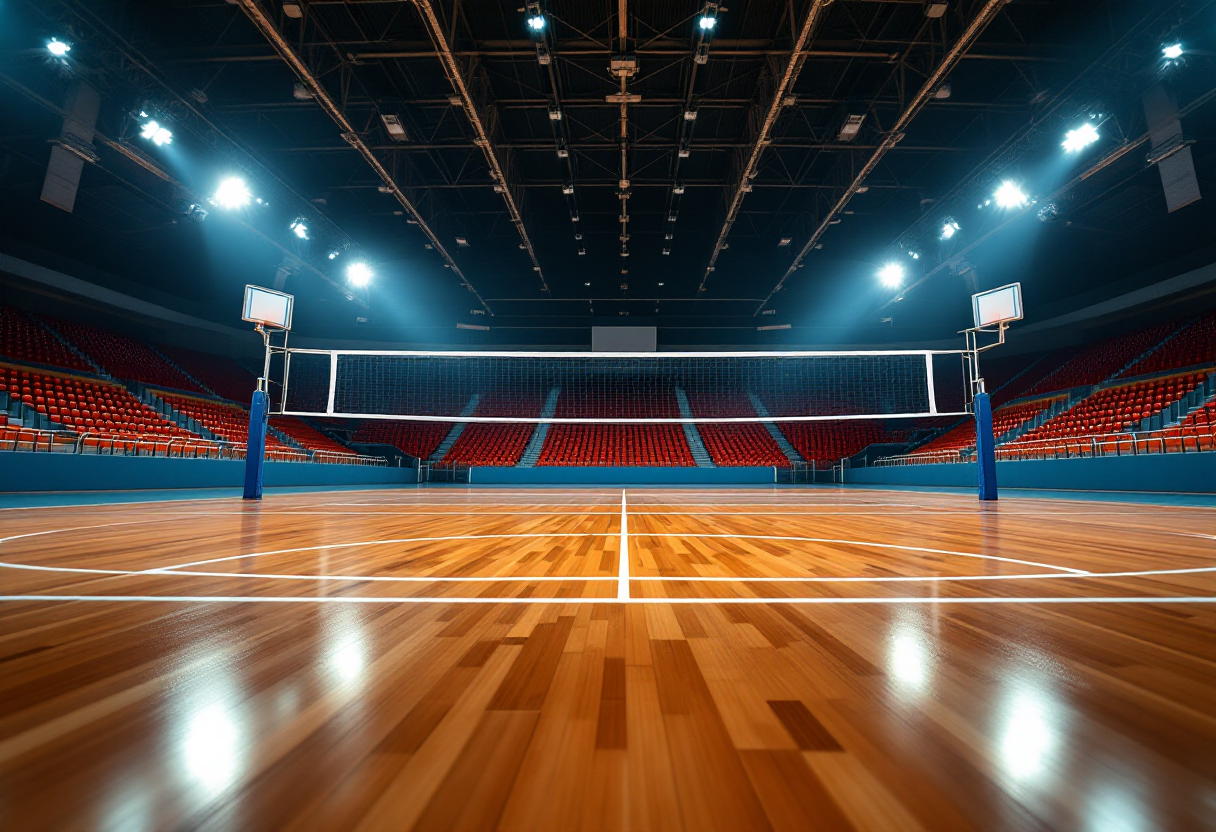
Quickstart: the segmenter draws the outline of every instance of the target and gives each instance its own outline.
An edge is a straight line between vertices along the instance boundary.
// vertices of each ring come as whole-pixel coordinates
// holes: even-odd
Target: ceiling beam
[[[805,54],[815,28],[832,0],[811,0],[811,4],[791,54],[771,99],[766,113],[752,145],[746,162],[740,172],[740,177],[732,194],[725,219],[712,251],[698,290],[704,292],[710,274],[715,270],[717,261],[732,227],[738,216],[744,198],[750,187],[749,183],[757,175],[759,161],[765,149],[772,141],[771,131],[783,107],[787,92],[792,89],[805,62]]]
[[[505,170],[499,159],[492,140],[476,107],[434,8],[430,0],[413,0],[436,50],[445,73],[454,90],[461,99],[463,109],[475,133],[474,143],[481,148],[492,176],[501,186],[501,193],[509,215],[519,234],[523,248],[531,259],[534,271],[539,278],[542,291],[548,293],[549,289],[518,206]]]
[[[385,145],[367,145],[371,150],[387,152],[430,152],[440,150],[467,150],[477,145],[467,142],[448,142],[444,143],[408,143]],[[794,140],[769,145],[775,150],[823,150],[862,151],[878,149],[881,145],[865,144],[811,142]],[[754,143],[707,140],[690,145],[692,152],[752,148]],[[611,151],[616,155],[620,146],[615,142],[573,140],[569,145],[571,150],[586,151]],[[517,151],[554,153],[553,142],[514,142],[502,143],[498,147]],[[897,148],[901,152],[953,153],[968,152],[971,148],[943,145],[908,145]],[[345,145],[326,145],[322,146],[284,147],[276,149],[280,153],[313,153],[344,152],[350,149]],[[634,151],[669,151],[678,148],[678,142],[656,140],[629,146]]]
[[[885,155],[901,141],[909,124],[931,99],[942,82],[1001,9],[1010,0],[988,0],[934,70],[887,133],[886,137],[823,219],[762,303],[756,308],[755,315],[759,314],[776,293],[782,290],[789,277],[797,271],[802,261],[815,246]]]
[[[315,100],[340,129],[342,136],[364,159],[390,190],[392,194],[413,219],[449,268],[487,311],[492,313],[490,308],[466,277],[415,205],[408,199],[392,175],[383,165],[364,141],[326,89],[292,48],[256,0],[236,0],[246,15],[293,71]]]

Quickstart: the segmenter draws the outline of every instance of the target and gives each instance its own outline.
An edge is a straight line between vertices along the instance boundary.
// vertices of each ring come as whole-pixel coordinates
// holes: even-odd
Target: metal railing
[[[195,438],[154,438],[150,436],[120,436],[108,434],[78,433],[17,427],[0,429],[0,450],[12,451],[101,455],[145,456],[198,459],[246,459],[246,447],[244,443],[219,442]],[[320,450],[311,453],[293,449],[269,449],[264,453],[267,461],[386,466],[386,459],[379,457]]]
[[[1043,459],[1084,458],[1112,456],[1130,456],[1151,454],[1216,452],[1216,427],[1192,425],[1184,427],[1177,426],[1149,432],[1110,433],[1008,443],[996,448],[997,461]],[[975,461],[975,448],[964,448],[917,453],[881,458],[873,462],[874,467],[888,467],[912,465],[962,463]]]

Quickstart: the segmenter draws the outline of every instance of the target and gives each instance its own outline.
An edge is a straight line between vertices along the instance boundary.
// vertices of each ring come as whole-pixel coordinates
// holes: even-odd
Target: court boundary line
[[[621,493],[620,516],[620,535],[618,559],[618,574],[617,597],[620,601],[630,598],[630,573],[628,541],[629,537],[626,495],[626,489],[622,488]]]
[[[1216,596],[1183,596],[1167,597],[1151,596],[1055,597],[1013,598],[1000,596],[964,597],[866,597],[850,598],[828,597],[804,598],[791,597],[717,598],[656,598],[634,597],[623,599],[607,597],[573,598],[459,597],[454,598],[398,596],[375,597],[353,596],[175,596],[0,595],[0,602],[42,601],[47,602],[70,602],[74,601],[124,603],[168,602],[177,603],[325,603],[380,604],[585,604],[812,604],[838,605],[871,604],[1063,604],[1081,603],[1102,604],[1203,604],[1216,603]]]

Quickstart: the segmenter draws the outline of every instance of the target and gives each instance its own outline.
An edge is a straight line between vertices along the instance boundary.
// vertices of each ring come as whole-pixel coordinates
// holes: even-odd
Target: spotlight
[[[236,177],[228,177],[221,182],[212,200],[214,204],[229,210],[244,207],[250,204],[252,195],[243,179]]]
[[[700,29],[707,32],[711,32],[715,27],[717,22],[716,17],[712,17],[707,14],[702,16],[699,21],[699,25]]]
[[[1163,47],[1162,52],[1164,58],[1168,60],[1176,60],[1182,56],[1183,52],[1183,48],[1180,43],[1176,43]]]
[[[1029,198],[1016,183],[1006,179],[996,191],[993,196],[1000,208],[1011,209],[1023,207],[1029,203]]]
[[[357,262],[350,265],[347,269],[347,278],[350,283],[357,287],[364,287],[369,283],[373,275],[372,270],[365,264],[361,262]]]
[[[140,134],[142,138],[152,141],[157,147],[172,143],[172,133],[166,128],[160,126],[158,122],[153,119],[143,124]]]
[[[920,252],[916,250],[909,250],[908,253],[909,257],[914,260],[919,260],[920,256]]]
[[[337,250],[332,250],[328,252],[327,257],[329,260],[333,260],[337,258],[341,253]]]
[[[53,37],[47,44],[47,49],[54,57],[63,58],[71,49],[70,45]]]
[[[944,223],[940,232],[939,239],[946,241],[950,240],[960,229],[959,223],[952,219],[947,219]]]
[[[302,218],[298,218],[292,222],[289,228],[294,233],[296,237],[302,240],[309,240],[309,230],[304,219]]]
[[[543,16],[539,14],[535,14],[527,19],[528,26],[534,33],[538,33],[542,32],[545,26],[545,20]]]
[[[885,287],[892,288],[898,288],[903,285],[905,273],[903,266],[897,263],[889,263],[880,269],[878,276],[881,282]]]
[[[1098,130],[1092,123],[1087,122],[1066,133],[1062,146],[1066,152],[1070,153],[1079,151],[1098,141],[1100,137]]]

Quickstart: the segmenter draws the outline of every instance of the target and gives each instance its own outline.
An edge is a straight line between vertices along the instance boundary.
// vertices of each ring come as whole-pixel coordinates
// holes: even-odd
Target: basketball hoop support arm
[[[995,329],[988,327],[975,327],[964,330],[959,333],[964,334],[966,343],[964,357],[968,362],[969,395],[973,398],[976,393],[986,392],[983,378],[980,373],[979,362],[979,353],[1004,345],[1008,322],[1000,322]],[[992,334],[996,333],[998,337],[995,342],[980,346],[979,341],[981,334]]]

